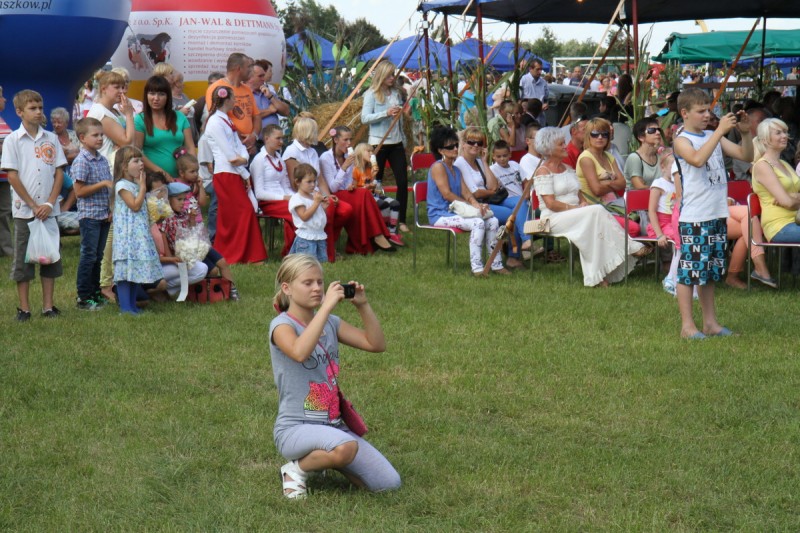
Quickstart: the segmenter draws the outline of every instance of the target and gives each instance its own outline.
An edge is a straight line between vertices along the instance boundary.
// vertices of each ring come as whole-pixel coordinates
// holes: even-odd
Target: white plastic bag
[[[205,258],[209,251],[211,246],[207,231],[204,225],[197,225],[179,229],[176,236],[175,249],[175,254],[191,269],[197,261],[201,261]]]
[[[45,265],[54,263],[60,260],[60,235],[56,217],[52,217],[43,221],[39,219],[35,219],[28,223],[30,234],[26,251],[25,262],[30,263]]]

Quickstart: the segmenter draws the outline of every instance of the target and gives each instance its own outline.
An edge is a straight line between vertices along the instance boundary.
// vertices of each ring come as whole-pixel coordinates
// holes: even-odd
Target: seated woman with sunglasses
[[[497,244],[497,232],[499,225],[497,218],[464,218],[449,211],[450,204],[454,201],[466,202],[479,210],[481,215],[485,215],[490,206],[478,202],[477,198],[471,193],[455,163],[458,153],[458,134],[450,127],[437,127],[431,133],[429,144],[431,152],[437,161],[429,169],[427,181],[428,185],[427,208],[429,223],[435,226],[455,228],[470,232],[470,258],[471,270],[476,277],[483,277],[482,247],[485,245],[489,255]],[[491,266],[492,271],[499,274],[511,274],[503,265],[501,255],[497,254]]]
[[[603,118],[595,118],[588,121],[585,127],[584,148],[577,161],[576,170],[584,199],[590,204],[602,204],[624,228],[624,206],[620,197],[624,193],[626,186],[625,178],[619,168],[613,155],[608,151],[611,135],[611,123]],[[640,236],[640,225],[634,221],[629,221],[629,234],[633,237]]]
[[[567,153],[564,132],[558,128],[546,127],[539,131],[535,139],[536,150],[543,156],[543,162],[534,175],[534,185],[541,207],[541,217],[550,219],[551,235],[567,237],[579,250],[585,286],[604,286],[624,279],[625,253],[636,258],[648,254],[652,249],[630,239],[626,253],[624,233],[611,214],[600,205],[589,205],[582,192],[575,171],[564,163]],[[631,270],[637,261],[632,260],[627,262]]]
[[[624,172],[627,188],[636,190],[643,189],[649,189],[655,179],[661,177],[658,152],[659,147],[663,146],[660,127],[657,120],[650,118],[646,118],[638,121],[633,127],[633,133],[639,144],[638,149],[629,155],[625,163]]]

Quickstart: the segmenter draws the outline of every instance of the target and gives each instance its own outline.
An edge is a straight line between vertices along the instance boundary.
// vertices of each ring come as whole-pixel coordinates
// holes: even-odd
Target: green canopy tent
[[[749,32],[745,31],[720,31],[715,32],[692,34],[672,33],[668,39],[664,49],[652,59],[660,62],[677,61],[681,63],[730,62],[734,60]],[[776,58],[800,56],[800,30],[768,30],[764,42],[764,57]],[[743,52],[742,57],[757,57],[761,56],[762,30],[755,31],[752,38]]]

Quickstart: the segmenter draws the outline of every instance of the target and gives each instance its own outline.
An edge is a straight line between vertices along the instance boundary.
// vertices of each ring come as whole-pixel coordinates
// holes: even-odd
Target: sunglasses
[[[480,147],[484,147],[484,142],[482,141],[467,140],[466,143],[467,145]]]
[[[599,138],[601,137],[605,139],[609,139],[610,137],[610,132],[604,131],[591,131],[590,134],[591,138]]]
[[[445,146],[442,147],[441,150],[450,150],[457,149],[458,147],[458,143],[454,143],[456,144],[453,144]]]
[[[661,129],[657,127],[649,127],[645,130],[647,134],[650,134],[661,133]]]

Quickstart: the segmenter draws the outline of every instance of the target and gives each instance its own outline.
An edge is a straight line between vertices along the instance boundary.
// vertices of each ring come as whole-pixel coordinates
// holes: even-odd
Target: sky
[[[415,34],[422,15],[415,11],[418,2],[411,0],[315,0],[321,5],[333,5],[348,22],[364,16],[377,27],[388,40],[400,31],[400,39]],[[703,30],[692,21],[675,22],[640,25],[640,40],[653,27],[649,50],[653,54],[660,52],[665,43],[665,39],[672,33],[699,33]],[[562,41],[573,39],[583,40],[589,38],[596,41],[601,39],[606,26],[597,24],[548,24],[554,31],[557,38]],[[755,21],[751,19],[705,19],[709,31],[750,30]],[[495,21],[484,21],[484,39],[496,39],[513,40],[515,31],[513,26]],[[770,19],[767,23],[767,29],[800,29],[800,19]],[[451,33],[456,41],[462,39],[473,19],[467,19],[467,24],[451,16],[450,21]],[[541,35],[542,25],[538,24],[520,26],[520,39],[526,41],[533,41]],[[272,0],[275,7],[286,7],[286,0]],[[477,29],[473,35],[477,37]]]

